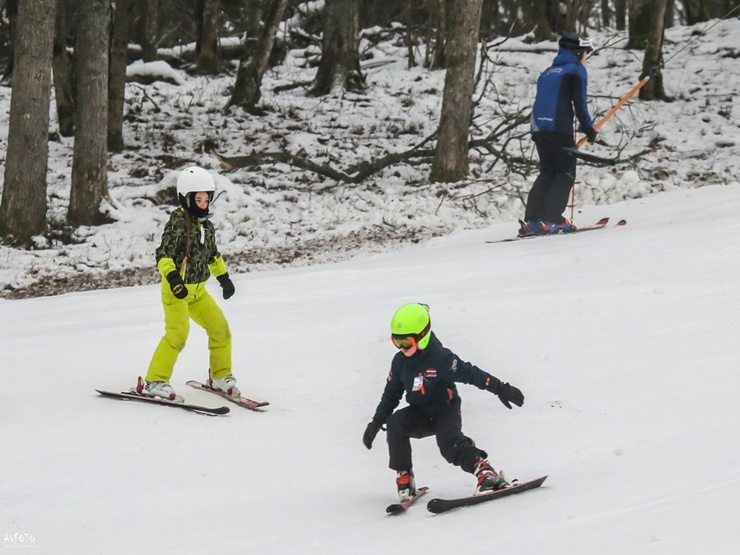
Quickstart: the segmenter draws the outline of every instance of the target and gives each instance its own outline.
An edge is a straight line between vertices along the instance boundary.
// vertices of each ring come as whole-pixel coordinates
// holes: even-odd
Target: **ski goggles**
[[[395,347],[402,350],[407,350],[417,346],[419,341],[425,337],[430,332],[430,323],[418,334],[391,334],[391,340]]]

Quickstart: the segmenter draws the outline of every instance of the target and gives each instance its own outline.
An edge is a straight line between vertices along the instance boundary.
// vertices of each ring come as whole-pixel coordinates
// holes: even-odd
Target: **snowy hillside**
[[[396,36],[373,47],[363,40],[363,49],[370,57],[365,66],[368,92],[316,99],[307,97],[304,88],[274,89],[312,80],[315,69],[303,67],[305,51],[292,51],[283,64],[266,73],[263,89],[262,116],[222,113],[235,76],[195,77],[173,69],[176,83],[128,84],[124,136],[128,150],[111,158],[109,176],[111,224],[93,228],[65,229],[74,140],[61,138],[50,143],[49,185],[51,233],[37,239],[37,250],[19,250],[0,245],[0,297],[16,298],[158,281],[152,257],[171,207],[168,192],[182,168],[197,163],[212,171],[219,192],[212,207],[220,244],[233,274],[343,260],[354,254],[385,251],[464,229],[478,229],[504,221],[512,234],[524,212],[522,202],[536,174],[523,178],[482,150],[472,150],[470,182],[451,184],[428,184],[429,165],[395,165],[358,185],[344,185],[280,163],[228,172],[201,147],[206,140],[225,156],[237,157],[257,152],[288,152],[343,171],[354,165],[413,148],[432,135],[438,126],[445,72],[407,67],[405,44]],[[579,165],[576,200],[579,208],[644,197],[657,191],[722,184],[737,184],[740,135],[738,116],[740,18],[668,29],[664,46],[666,92],[673,102],[630,102],[599,131],[601,144],[586,147],[591,154],[624,160],[613,169]],[[473,138],[488,136],[507,116],[531,109],[537,76],[553,61],[556,44],[530,44],[521,38],[490,46],[490,58],[476,96]],[[607,31],[591,33],[598,50],[589,61],[589,108],[597,121],[640,80],[642,52],[625,50],[626,37]],[[519,130],[526,139],[505,144],[508,155],[528,159],[536,156],[524,123]],[[0,86],[0,144],[7,139],[10,88]],[[130,74],[160,71],[161,62],[152,68],[138,63],[128,68]],[[492,146],[505,148],[501,140]]]
[[[740,416],[739,285],[740,187],[719,186],[667,193],[605,207],[584,209],[583,220],[628,218],[627,227],[489,246],[483,241],[512,235],[510,223],[461,232],[424,244],[332,264],[238,275],[236,297],[222,303],[235,335],[235,371],[244,392],[273,403],[263,415],[234,408],[229,416],[216,418],[99,397],[94,388],[125,389],[144,371],[163,330],[157,285],[2,302],[0,420],[2,424],[0,530],[3,547],[32,547],[36,555],[259,553],[354,554],[469,553],[589,555],[735,553],[740,542]],[[462,385],[464,431],[489,452],[494,465],[521,479],[550,474],[543,489],[435,517],[420,504],[401,517],[386,517],[384,507],[395,499],[394,473],[389,470],[383,434],[370,452],[361,443],[362,433],[378,402],[394,349],[387,337],[390,317],[399,304],[420,300],[431,304],[433,326],[441,340],[464,358],[521,388],[527,398],[522,409],[506,410],[493,395]],[[443,461],[432,438],[413,442],[417,481],[432,488],[429,499],[470,493],[474,479]],[[216,398],[184,387],[187,379],[204,377],[207,360],[204,333],[195,326],[171,382],[190,401],[217,406]]]

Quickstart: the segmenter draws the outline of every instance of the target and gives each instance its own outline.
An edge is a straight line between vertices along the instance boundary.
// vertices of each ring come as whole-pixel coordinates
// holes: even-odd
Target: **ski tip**
[[[606,217],[601,219],[594,225],[600,226],[605,225],[609,222],[609,217]]]
[[[627,223],[626,219],[621,219],[620,221],[616,223],[616,226],[623,226],[627,224]]]

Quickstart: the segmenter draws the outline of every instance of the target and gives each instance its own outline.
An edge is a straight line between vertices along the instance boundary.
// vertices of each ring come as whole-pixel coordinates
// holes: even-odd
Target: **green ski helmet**
[[[393,316],[391,323],[391,339],[395,346],[400,349],[407,349],[411,347],[415,344],[420,351],[426,348],[431,338],[431,322],[428,306],[420,303],[410,303],[404,305],[397,310]]]

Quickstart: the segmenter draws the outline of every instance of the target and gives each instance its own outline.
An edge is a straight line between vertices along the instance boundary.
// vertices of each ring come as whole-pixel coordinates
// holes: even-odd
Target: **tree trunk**
[[[75,114],[74,97],[72,87],[72,71],[70,59],[66,49],[67,43],[65,9],[65,3],[61,0],[57,0],[56,7],[53,52],[53,79],[55,94],[55,102],[57,113],[59,133],[64,137],[70,137],[74,135],[74,122]]]
[[[364,90],[364,78],[361,72],[359,61],[359,41],[358,0],[326,0],[324,10],[324,23],[321,60],[310,93],[316,96],[328,94],[337,89],[356,91]]]
[[[651,0],[651,21],[650,32],[647,38],[647,42],[643,62],[643,75],[647,75],[651,68],[658,67],[662,59],[662,47],[664,35],[666,10],[667,0]],[[639,98],[643,100],[665,100],[666,96],[663,84],[663,76],[661,71],[654,78],[650,80],[640,89]]]
[[[647,44],[647,39],[651,32],[652,22],[652,12],[654,11],[653,0],[629,0],[629,19],[628,40],[627,49],[631,49],[644,50]]]
[[[76,50],[77,62],[77,112],[72,171],[72,182],[68,215],[68,222],[74,226],[99,224],[108,221],[101,211],[101,202],[108,197],[107,178],[107,137],[109,46],[108,42],[110,15],[109,0],[84,0],[79,7]]]
[[[219,27],[219,0],[198,0],[196,8],[197,26],[196,57],[197,61],[197,65],[196,69],[198,73],[209,75],[218,75],[221,69],[218,51]]]
[[[108,95],[108,110],[107,147],[110,152],[122,152],[124,148],[123,131],[123,123],[126,77],[128,36],[133,4],[132,0],[116,0],[113,16],[113,20],[111,32]]]
[[[617,30],[624,31],[627,27],[627,0],[615,0],[614,4],[615,12],[615,22]]]
[[[13,78],[3,192],[0,207],[0,233],[26,244],[32,236],[42,233],[46,230],[46,179],[48,164],[48,143],[51,73],[55,4],[55,0],[19,0],[18,12]]]
[[[240,63],[234,88],[227,106],[239,106],[249,112],[253,111],[259,100],[262,78],[267,68],[279,24],[282,19],[288,0],[270,0],[267,10],[264,23],[260,31],[256,46],[253,50],[248,49]]]
[[[156,61],[158,58],[157,50],[159,37],[159,0],[139,0],[142,18],[143,27],[142,40],[142,58],[144,62]]]
[[[548,11],[547,2],[544,0],[530,0],[530,16],[535,26],[534,31],[534,37],[536,41],[548,41],[553,40],[555,36],[548,17]]]
[[[449,13],[450,22],[447,49],[447,66],[438,140],[430,176],[431,182],[448,181],[458,181],[467,177],[469,168],[468,151],[469,131],[472,112],[472,101],[479,29],[482,0],[460,0],[456,8]]]
[[[705,22],[710,19],[709,9],[705,0],[683,0],[686,17],[686,25],[693,25],[697,23]]]

